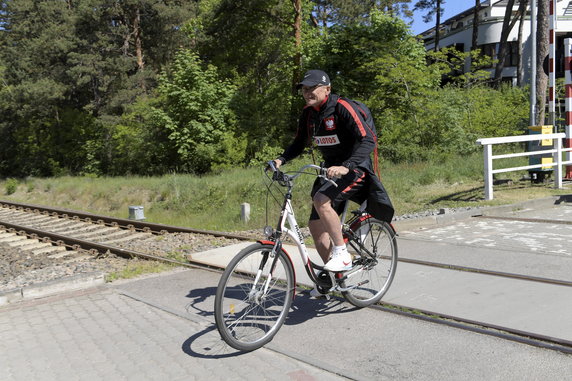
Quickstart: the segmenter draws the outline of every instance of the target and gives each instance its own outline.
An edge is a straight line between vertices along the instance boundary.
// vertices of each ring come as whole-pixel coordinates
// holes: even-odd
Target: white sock
[[[341,254],[348,249],[345,247],[347,246],[343,245],[341,246],[333,246],[333,251],[332,256],[335,256]]]

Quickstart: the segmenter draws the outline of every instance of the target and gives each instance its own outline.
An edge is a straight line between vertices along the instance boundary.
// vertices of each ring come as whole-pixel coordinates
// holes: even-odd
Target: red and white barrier
[[[572,76],[571,72],[572,68],[572,39],[568,38],[564,40],[565,50],[565,58],[564,62],[565,80],[565,131],[566,137],[564,141],[564,146],[567,148],[572,148]],[[572,179],[572,165],[566,165],[565,178],[568,179]],[[568,163],[571,159],[571,152],[567,152],[565,160]]]
[[[554,127],[553,131],[557,133],[556,129],[555,96],[555,84],[556,80],[555,67],[555,49],[555,28],[556,24],[555,15],[555,7],[554,9],[555,2],[554,0],[550,0],[549,5],[549,65],[549,114],[550,118],[549,123]]]

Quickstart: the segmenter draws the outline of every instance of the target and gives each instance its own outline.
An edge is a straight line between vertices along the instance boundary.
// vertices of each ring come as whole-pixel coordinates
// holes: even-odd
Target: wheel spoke
[[[294,288],[293,281],[293,270],[287,257],[279,254],[275,261],[267,261],[268,253],[273,247],[257,243],[244,250],[231,262],[221,278],[215,300],[215,317],[221,337],[230,345],[241,350],[251,350],[256,349],[270,341],[284,321],[288,312],[293,295]],[[268,277],[272,266],[272,278]]]
[[[397,248],[393,231],[386,223],[371,218],[364,221],[355,231],[355,236],[359,240],[361,240],[362,252],[353,265],[363,265],[362,270],[353,274],[346,279],[343,286],[347,290],[343,293],[346,298],[351,303],[359,307],[363,307],[376,302],[386,293],[391,283],[395,273],[397,258]]]

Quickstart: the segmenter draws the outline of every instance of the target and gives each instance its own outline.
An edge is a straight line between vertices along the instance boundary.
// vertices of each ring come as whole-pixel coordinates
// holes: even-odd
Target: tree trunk
[[[480,1],[481,0],[475,0],[475,4],[473,16],[472,35],[471,50],[476,50],[478,47],[478,39],[479,17],[479,12],[481,8]],[[471,61],[471,65],[472,67],[472,63]]]
[[[504,63],[506,55],[507,41],[509,35],[512,28],[509,26],[511,25],[512,11],[514,4],[515,0],[508,0],[507,5],[505,9],[505,15],[503,20],[503,24],[501,34],[501,38],[499,44],[499,51],[497,56],[498,60],[495,68],[494,81],[496,86],[499,86],[502,80],[502,72],[504,68]]]
[[[440,34],[440,28],[441,8],[441,0],[437,0],[436,7],[436,16],[435,37],[435,45],[434,50],[437,51],[439,50]]]
[[[297,93],[296,86],[300,80],[301,76],[301,68],[302,64],[301,59],[301,53],[302,45],[301,30],[302,8],[301,0],[292,0],[294,8],[294,21],[293,25],[295,40],[295,50],[293,60],[294,67],[293,71],[292,84],[292,93],[295,97]]]
[[[475,4],[473,16],[472,37],[471,51],[477,49],[478,44],[478,40],[479,12],[481,8],[480,1],[481,0],[475,0]]]
[[[295,39],[294,44],[294,48],[295,50],[293,58],[292,84],[291,89],[292,99],[290,103],[290,113],[289,118],[291,126],[297,126],[297,119],[299,111],[296,107],[296,102],[293,100],[298,96],[296,86],[301,81],[301,74],[302,58],[301,54],[302,48],[301,26],[302,14],[302,7],[301,0],[291,0],[294,8],[294,15],[293,30]]]
[[[518,45],[517,68],[517,86],[522,87],[523,85],[524,74],[523,63],[523,28],[525,20],[525,11],[520,16],[519,28],[518,31]],[[525,10],[528,4],[528,0],[521,0],[522,3],[524,3],[524,8]]]
[[[543,70],[543,62],[549,51],[549,27],[548,22],[549,4],[549,0],[538,0],[537,4],[538,8],[537,17],[537,54],[536,58],[537,62],[536,90],[537,104],[537,109],[536,125],[544,124],[545,120],[546,93],[547,91],[548,77]]]
[[[133,30],[135,41],[136,54],[137,64],[140,71],[144,69],[144,64],[142,48],[142,41],[140,21],[141,21],[140,14],[140,10],[141,9],[137,8],[134,18],[133,25]]]
[[[511,19],[512,15],[512,11],[514,4],[514,0],[508,0],[507,7],[505,13],[505,17],[503,23],[503,28],[501,34],[501,39],[499,48],[498,61],[495,70],[495,74],[494,79],[497,86],[501,84],[502,78],[502,72],[504,68],[504,63],[507,53],[508,37],[513,28],[517,21],[521,18],[520,16],[525,13],[526,7],[526,2],[520,2],[519,7],[517,13],[514,18]]]

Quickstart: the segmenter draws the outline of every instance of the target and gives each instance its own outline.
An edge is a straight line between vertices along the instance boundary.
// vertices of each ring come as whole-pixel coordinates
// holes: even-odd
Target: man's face
[[[329,94],[330,94],[331,88],[330,86],[318,85],[313,87],[306,86],[302,86],[301,91],[304,98],[307,106],[319,107]]]

